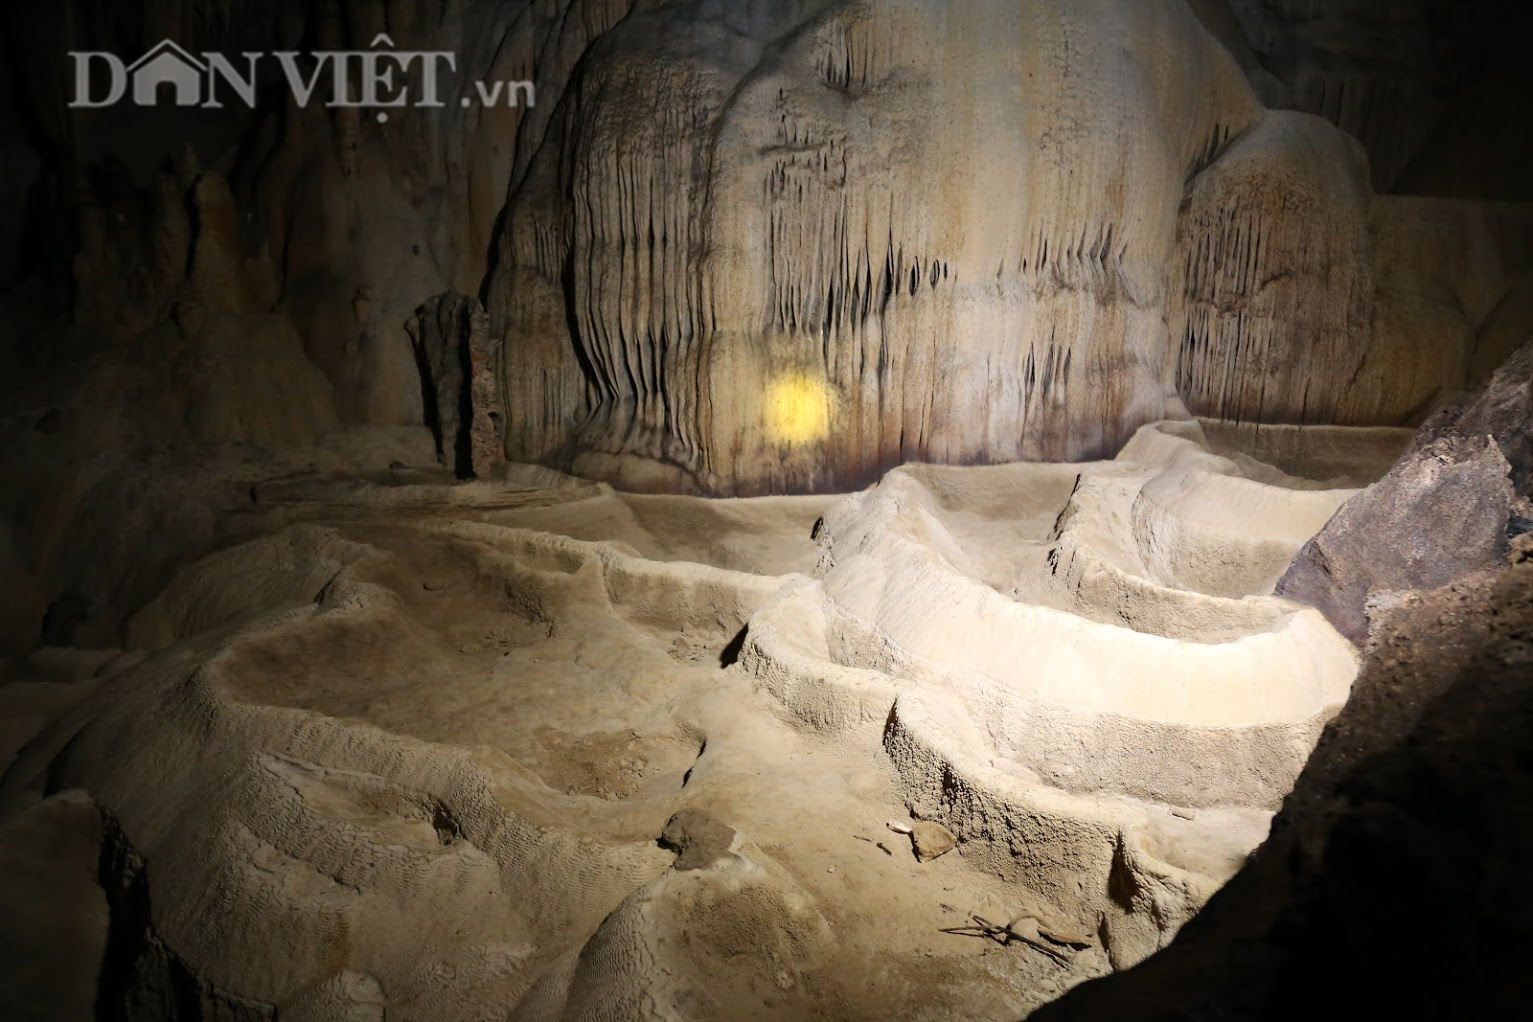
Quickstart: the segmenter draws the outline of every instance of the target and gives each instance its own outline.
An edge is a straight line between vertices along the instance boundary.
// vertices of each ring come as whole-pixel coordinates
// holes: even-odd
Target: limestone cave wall
[[[855,489],[899,462],[975,463],[1110,456],[1143,422],[1191,414],[1270,423],[1406,424],[1492,370],[1533,325],[1533,220],[1509,131],[1481,132],[1472,161],[1449,159],[1466,125],[1521,75],[1512,45],[1526,26],[1516,3],[1299,3],[1292,0],[684,0],[387,0],[66,2],[5,8],[4,214],[21,241],[4,268],[6,432],[0,468],[34,484],[6,495],[5,561],[21,580],[6,618],[31,622],[66,584],[130,591],[116,530],[88,526],[141,516],[212,543],[205,507],[241,499],[142,476],[146,459],[184,464],[216,448],[253,458],[305,449],[357,427],[418,431],[431,410],[410,325],[439,296],[468,295],[488,314],[469,375],[504,455],[639,489],[727,495]],[[384,121],[359,108],[301,107],[270,81],[253,110],[69,109],[70,48],[138,54],[163,37],[197,51],[366,50],[382,32],[398,50],[451,50],[457,62],[440,110],[402,109]],[[478,82],[532,82],[534,105],[475,102]],[[374,451],[361,459],[376,468],[407,457]]]

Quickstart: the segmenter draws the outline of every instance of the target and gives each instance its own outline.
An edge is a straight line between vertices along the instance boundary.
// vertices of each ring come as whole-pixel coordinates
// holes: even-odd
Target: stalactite
[[[916,6],[836,2],[804,12],[785,4],[739,17],[736,53],[720,61],[707,32],[670,30],[663,56],[652,50],[652,14],[636,13],[604,38],[602,59],[580,69],[510,197],[489,304],[505,337],[509,453],[611,476],[626,484],[737,493],[857,486],[901,460],[972,462],[1093,457],[1114,452],[1144,421],[1187,408],[1242,421],[1326,421],[1357,415],[1381,370],[1373,354],[1376,295],[1364,165],[1346,138],[1317,119],[1260,109],[1239,67],[1180,4],[1152,2],[1119,11],[1109,32],[1100,12],[1057,3]],[[823,435],[774,429],[773,392],[783,381],[825,404]],[[966,78],[945,63],[958,53],[979,76]],[[1130,67],[1142,87],[1116,88]]]
[[[1342,138],[1318,122],[1294,115],[1270,115],[1267,122],[1237,143],[1193,182],[1180,232],[1184,252],[1180,313],[1174,329],[1180,340],[1175,373],[1178,390],[1194,413],[1240,421],[1333,422],[1347,383],[1365,357],[1370,341],[1373,283],[1369,269],[1365,188]],[[1350,178],[1351,187],[1336,188],[1334,181]]]

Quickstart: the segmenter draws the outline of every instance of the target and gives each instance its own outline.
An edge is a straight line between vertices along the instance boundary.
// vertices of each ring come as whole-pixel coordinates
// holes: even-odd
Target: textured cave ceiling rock
[[[1181,4],[856,3],[773,9],[771,19],[742,16],[731,47],[718,48],[719,26],[673,22],[656,52],[657,13],[632,16],[601,42],[507,212],[501,264],[490,285],[492,315],[507,339],[510,456],[537,460],[572,445],[576,467],[641,485],[694,485],[713,492],[845,487],[903,459],[969,462],[1104,454],[1175,403],[1166,369],[1167,266],[1177,248],[1177,211],[1187,177],[1262,116],[1238,68]],[[824,389],[829,425],[824,437],[785,443],[774,420],[773,383],[786,377],[814,381]]]
[[[242,442],[279,448],[310,444],[336,423],[331,386],[306,355],[301,337],[290,320],[274,312],[282,284],[265,248],[251,248],[231,187],[217,171],[205,171],[187,154],[177,167],[159,172],[151,192],[138,192],[101,174],[80,217],[81,247],[74,260],[76,331],[102,342],[96,357],[71,370],[79,375],[75,399],[98,406],[94,421],[104,447],[179,443]]]
[[[34,147],[44,153],[46,168],[30,243],[49,248],[68,243],[83,207],[98,201],[99,185],[79,186],[104,163],[115,167],[113,192],[155,197],[161,167],[193,148],[201,164],[226,176],[236,199],[242,245],[269,254],[280,290],[269,310],[290,320],[309,356],[334,387],[336,410],[343,423],[421,424],[421,387],[405,325],[421,302],[449,290],[477,293],[490,265],[491,242],[519,157],[519,134],[526,119],[529,134],[539,138],[573,67],[595,39],[627,12],[622,2],[494,3],[476,0],[250,5],[148,0],[134,5],[92,3],[5,11],[6,32],[37,40],[36,53],[9,47]],[[294,105],[282,87],[267,88],[254,114],[232,101],[215,111],[120,104],[104,110],[67,110],[70,49],[109,50],[127,59],[170,37],[194,52],[357,51],[372,46],[382,33],[399,49],[453,52],[457,71],[444,88],[440,111],[404,111],[382,125],[360,110]],[[535,81],[539,108],[473,102],[477,82]],[[99,277],[75,288],[86,300],[115,312],[130,303]],[[101,251],[114,266],[135,267],[139,240],[113,238]],[[162,228],[152,216],[137,228],[148,236]]]
[[[1515,116],[1515,96],[1527,94],[1528,72],[1520,56],[1533,29],[1533,17],[1521,0],[1192,0],[1199,18],[1239,59],[1263,101],[1270,107],[1302,110],[1324,117],[1363,142],[1371,160],[1371,180],[1377,191],[1508,199],[1533,197],[1512,156],[1527,151],[1525,142],[1493,127],[1504,117]]]
[[[1399,423],[1495,365],[1533,317],[1533,218],[1523,206],[1373,198],[1363,149],[1317,116],[1262,109],[1286,96],[1248,5],[1035,1],[950,4],[904,0],[665,4],[594,0],[519,5],[356,2],[227,16],[219,32],[178,4],[150,5],[113,37],[120,47],[187,20],[188,43],[364,48],[382,31],[401,49],[452,50],[459,68],[440,111],[405,111],[382,124],[354,109],[267,109],[249,125],[238,153],[208,159],[230,182],[241,252],[270,260],[272,299],[248,310],[282,317],[330,386],[336,422],[405,425],[423,421],[422,382],[405,325],[431,297],[453,291],[485,299],[492,343],[505,342],[500,385],[507,458],[549,463],[637,488],[731,493],[847,489],[906,459],[964,463],[1107,455],[1145,422],[1187,411],[1244,421]],[[112,111],[145,132],[125,171],[145,210],[126,228],[85,225],[85,252],[96,272],[77,282],[81,302],[151,332],[167,307],[123,293],[114,265],[161,265],[141,253],[189,229],[183,202],[136,178],[156,144],[144,111]],[[82,167],[113,135],[85,113],[61,121],[54,147]],[[477,82],[533,80],[535,107],[462,106]]]
[[[905,460],[965,463],[1088,457],[1114,451],[1145,421],[1186,411],[1240,421],[1399,424],[1494,367],[1527,325],[1530,211],[1521,205],[1374,198],[1365,148],[1317,116],[1261,108],[1241,67],[1269,94],[1232,12],[1220,20],[1198,5],[1231,56],[1183,3],[947,4],[881,1],[748,7],[682,20],[674,6],[641,6],[595,44],[511,193],[487,294],[493,333],[504,335],[508,456],[554,463],[634,488],[740,493],[850,488]]]
[[[1111,455],[1145,422],[1189,412],[1247,422],[1401,424],[1492,369],[1533,324],[1533,217],[1527,204],[1371,195],[1364,150],[1319,116],[1262,109],[1285,98],[1245,5],[1213,1],[664,3],[604,0],[294,3],[221,9],[159,0],[146,4],[6,8],[16,82],[15,104],[44,165],[31,220],[38,265],[74,264],[74,321],[52,323],[8,303],[7,400],[16,410],[0,448],[9,475],[36,482],[7,496],[6,568],[18,581],[5,634],[31,639],[49,602],[75,590],[123,610],[161,584],[124,545],[74,539],[145,506],[187,509],[168,534],[206,537],[208,512],[171,484],[125,482],[149,455],[174,460],[206,443],[244,443],[281,456],[336,427],[419,428],[427,411],[407,324],[436,295],[478,296],[491,316],[485,351],[502,350],[498,385],[480,375],[475,407],[501,411],[506,455],[638,488],[734,494],[855,489],[903,460],[961,463]],[[167,33],[194,49],[365,48],[385,30],[398,48],[453,50],[459,68],[441,111],[403,110],[384,124],[355,110],[296,109],[283,96],[212,131],[169,110],[66,111],[67,49],[101,47],[132,55]],[[461,106],[478,82],[534,81],[536,107]],[[361,471],[384,471],[383,444]]]
[[[1533,186],[1526,169],[1533,160],[1533,138],[1526,132],[1501,130],[1500,125],[1517,121],[1533,82],[1533,68],[1525,58],[1533,44],[1533,9],[1516,3],[1516,18],[1509,18],[1495,30],[1494,48],[1474,64],[1474,74],[1449,102],[1427,143],[1403,172],[1395,190],[1405,194],[1458,196],[1527,201],[1533,198]]]
[[[334,385],[342,421],[418,425],[423,413],[420,382],[405,326],[421,303],[448,290],[476,294],[488,270],[493,230],[521,155],[522,129],[537,137],[574,64],[595,37],[626,13],[624,3],[573,1],[557,4],[460,3],[347,3],[315,23],[315,50],[363,50],[385,32],[399,51],[426,50],[454,52],[457,68],[439,111],[402,111],[385,124],[359,109],[289,108],[256,181],[258,222],[265,226],[271,251],[283,253],[285,280],[281,311],[296,324],[313,358]],[[540,105],[530,108],[470,103],[476,82],[534,81]]]
[[[1189,183],[1180,225],[1181,275],[1172,285],[1171,334],[1180,347],[1175,357],[1177,390],[1193,414],[1266,423],[1395,424],[1419,418],[1436,400],[1488,378],[1533,326],[1533,210],[1528,204],[1370,194],[1362,146],[1309,115],[1274,110]]]
[[[1192,412],[1219,418],[1297,422],[1334,421],[1367,346],[1375,294],[1369,239],[1366,161],[1356,142],[1308,115],[1273,111],[1189,183],[1180,234],[1184,274],[1173,336],[1182,343],[1177,358],[1178,388]]]
[[[1379,195],[1372,200],[1369,229],[1374,244],[1377,292],[1369,351],[1336,420],[1355,423],[1384,421],[1404,409],[1425,411],[1438,397],[1487,381],[1533,330],[1533,205]]]

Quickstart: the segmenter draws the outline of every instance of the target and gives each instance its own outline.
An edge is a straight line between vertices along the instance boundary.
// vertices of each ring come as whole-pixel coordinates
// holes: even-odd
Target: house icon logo
[[[204,85],[208,72],[208,65],[169,39],[161,42],[127,68],[132,85],[133,103],[146,107],[157,105],[163,88],[169,86],[174,104],[181,107],[196,106],[202,102]]]

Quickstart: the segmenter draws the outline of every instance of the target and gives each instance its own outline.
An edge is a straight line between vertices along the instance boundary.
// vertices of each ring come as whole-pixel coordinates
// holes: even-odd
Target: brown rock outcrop
[[[1372,593],[1437,588],[1471,573],[1502,567],[1511,537],[1530,528],[1528,497],[1533,455],[1533,349],[1531,342],[1500,370],[1483,390],[1438,412],[1417,433],[1410,450],[1382,480],[1344,505],[1326,527],[1307,543],[1277,586],[1277,593],[1320,608],[1336,628],[1361,646],[1368,633],[1367,606]]]
[[[488,337],[488,319],[478,299],[451,292],[434,297],[420,307],[408,325],[425,387],[425,415],[435,439],[439,460],[461,478],[470,478],[499,464],[503,460],[499,421],[501,417],[498,388],[495,379],[498,345]]]

